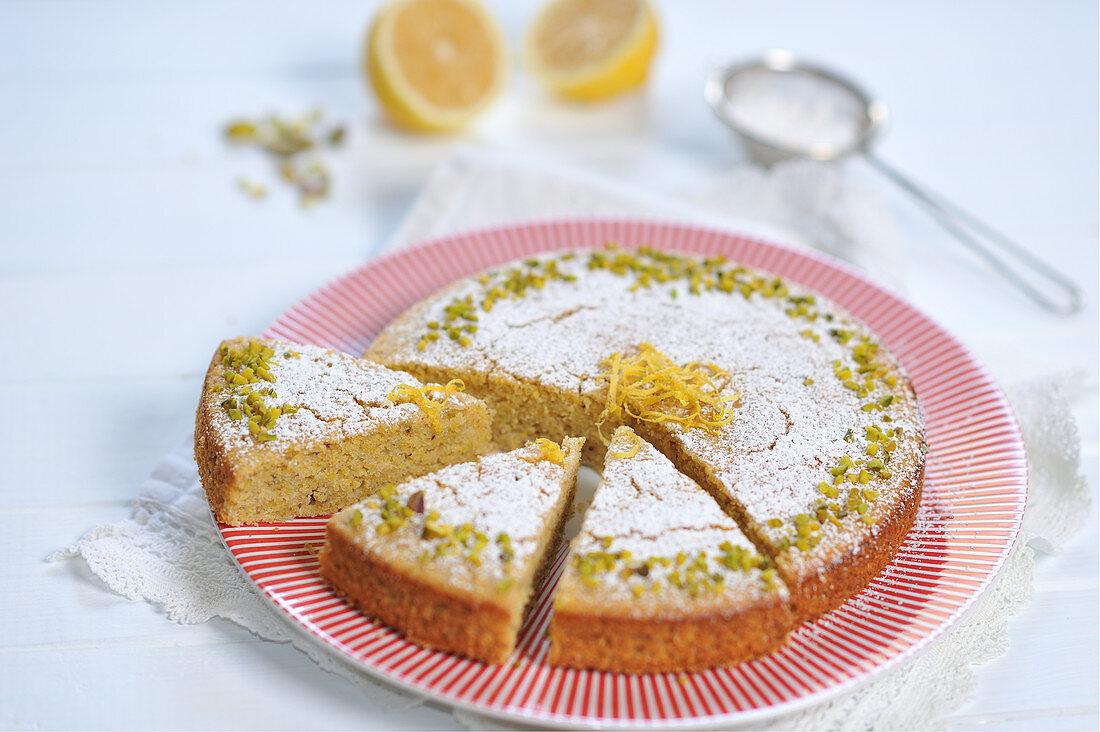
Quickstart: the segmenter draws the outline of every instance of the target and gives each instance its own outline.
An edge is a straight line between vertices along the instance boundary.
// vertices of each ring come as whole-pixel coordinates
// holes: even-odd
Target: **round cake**
[[[774,276],[716,258],[700,259],[646,248],[626,249],[611,245],[601,250],[561,252],[514,262],[456,283],[410,308],[379,335],[364,356],[432,383],[459,378],[494,411],[493,436],[500,449],[514,449],[535,438],[586,437],[584,462],[599,469],[608,440],[616,428],[625,424],[667,456],[677,468],[706,490],[777,570],[796,622],[816,618],[862,589],[891,558],[911,526],[919,503],[924,464],[923,420],[913,390],[900,365],[868,329],[836,304]]]

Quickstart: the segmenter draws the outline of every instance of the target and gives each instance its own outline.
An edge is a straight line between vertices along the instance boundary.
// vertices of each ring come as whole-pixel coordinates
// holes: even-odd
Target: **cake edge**
[[[615,612],[596,615],[556,608],[550,627],[550,651],[548,662],[554,666],[592,669],[620,673],[661,673],[698,671],[733,665],[765,655],[782,646],[793,628],[791,612],[785,597],[777,595],[772,601],[729,612],[712,612],[684,617],[630,617]]]

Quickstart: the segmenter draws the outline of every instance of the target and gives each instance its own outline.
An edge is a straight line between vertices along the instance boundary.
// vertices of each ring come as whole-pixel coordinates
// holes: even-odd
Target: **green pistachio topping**
[[[474,567],[482,566],[486,558],[486,551],[492,542],[487,534],[479,530],[472,523],[464,523],[456,526],[443,522],[439,511],[426,509],[424,491],[416,491],[404,497],[399,497],[393,484],[382,488],[374,498],[366,502],[366,509],[375,512],[372,522],[376,535],[384,537],[401,530],[410,532],[425,545],[417,555],[417,562],[427,564],[445,557],[453,556]],[[502,533],[497,538],[500,559],[506,572],[514,553],[510,540],[507,535]],[[357,529],[363,522],[362,511],[357,508],[349,517],[349,524]]]
[[[781,278],[763,275],[730,263],[720,256],[700,259],[668,253],[649,247],[627,250],[612,242],[601,249],[588,254],[586,265],[589,270],[606,271],[632,280],[629,290],[634,291],[663,286],[674,300],[682,289],[691,295],[699,295],[704,292],[721,292],[740,295],[745,298],[760,297],[778,302],[788,316],[813,324],[822,316],[813,295],[793,295]],[[554,281],[575,282],[576,276],[561,269],[560,264],[577,258],[574,252],[551,258],[529,258],[507,269],[490,271],[477,277],[478,292],[456,298],[444,307],[443,318],[427,323],[428,331],[447,330],[452,339],[463,346],[473,342],[469,335],[464,337],[453,328],[477,321],[478,312],[490,312],[498,302],[522,298]],[[817,343],[824,332],[806,328],[801,335]],[[425,350],[435,339],[422,337],[417,344],[417,350]],[[824,319],[832,323],[833,315],[825,312]]]
[[[268,442],[276,439],[276,435],[271,431],[281,416],[298,412],[298,406],[289,404],[273,405],[266,400],[278,398],[271,385],[276,381],[271,369],[275,351],[258,339],[250,339],[234,346],[224,345],[219,349],[225,386],[216,391],[228,388],[232,395],[221,401],[220,405],[231,420],[245,422],[250,435],[258,442]],[[299,357],[296,352],[290,351],[283,355],[287,357]]]
[[[605,536],[598,540],[603,550],[577,554],[572,557],[572,564],[582,584],[591,587],[599,586],[601,575],[620,577],[634,597],[639,598],[647,591],[657,593],[662,581],[654,570],[673,567],[663,578],[669,587],[684,592],[693,598],[720,593],[730,573],[747,573],[760,569],[760,579],[766,590],[774,588],[774,571],[769,576],[764,574],[770,567],[770,560],[754,551],[724,540],[712,555],[703,550],[691,556],[681,553],[674,558],[655,556],[635,559],[629,551],[608,551],[610,544]]]

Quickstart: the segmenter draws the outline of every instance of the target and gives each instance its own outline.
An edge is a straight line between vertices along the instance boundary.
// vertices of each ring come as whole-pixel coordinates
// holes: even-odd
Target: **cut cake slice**
[[[550,627],[550,664],[631,673],[689,671],[734,664],[770,652],[783,643],[792,626],[787,592],[767,558],[760,555],[734,522],[704,490],[680,472],[661,453],[627,427],[618,427],[608,448],[603,479],[588,510],[557,589]]]
[[[342,595],[367,614],[391,626],[419,645],[459,654],[488,663],[503,663],[514,648],[526,605],[546,574],[572,504],[583,438],[566,438],[561,445],[542,439],[507,453],[490,454],[474,462],[458,464],[384,490],[376,496],[338,513],[327,524],[325,545],[320,552],[320,574]]]
[[[491,415],[482,401],[460,392],[461,383],[428,387],[410,375],[327,349],[259,338],[235,338],[221,343],[208,369],[196,415],[195,454],[201,480],[217,521],[233,525],[281,521],[296,517],[330,514],[374,493],[381,487],[459,461],[472,459],[490,449]]]
[[[789,591],[796,622],[815,620],[862,590],[886,565],[903,542],[914,521],[920,502],[924,461],[923,424],[911,389],[898,387],[902,398],[892,398],[890,412],[857,412],[863,419],[853,418],[850,429],[831,435],[814,432],[814,422],[805,416],[805,403],[792,398],[784,402],[781,415],[787,426],[767,439],[772,443],[764,449],[752,449],[754,434],[744,420],[736,420],[714,432],[670,423],[636,423],[636,428],[688,475],[705,488],[738,523],[755,544],[770,557]],[[755,393],[745,390],[741,410],[765,408],[754,401]],[[817,454],[835,456],[828,460],[807,457],[807,445],[829,445]]]

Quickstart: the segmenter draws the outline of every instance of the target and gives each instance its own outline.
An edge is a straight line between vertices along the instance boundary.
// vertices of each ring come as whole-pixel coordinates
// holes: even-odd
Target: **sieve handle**
[[[886,162],[869,152],[864,152],[865,157],[871,165],[916,199],[939,224],[969,249],[979,255],[1001,275],[1044,309],[1059,315],[1072,315],[1081,309],[1081,292],[1075,283],[1015,242],[940,195],[920,185]],[[1035,276],[1038,281],[1035,285],[1028,278],[1028,274]],[[1057,293],[1053,298],[1049,293]]]

